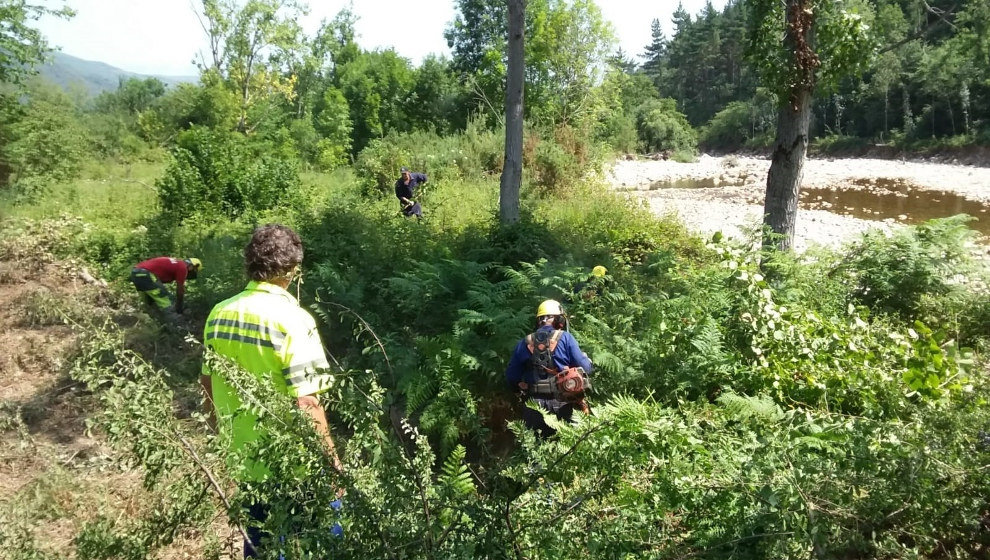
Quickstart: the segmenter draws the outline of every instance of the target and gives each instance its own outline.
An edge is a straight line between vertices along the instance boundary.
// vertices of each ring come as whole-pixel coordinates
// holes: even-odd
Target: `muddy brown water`
[[[977,219],[969,223],[969,227],[985,235],[990,235],[990,213],[986,204],[949,192],[918,189],[907,181],[891,179],[852,180],[852,188],[815,188],[803,189],[801,195],[801,205],[806,208],[817,209],[868,220],[881,220],[892,219],[899,223],[914,224],[937,218],[942,218],[960,214],[967,214]]]
[[[823,210],[836,214],[877,221],[892,220],[898,223],[915,224],[937,218],[943,218],[959,214],[967,214],[977,219],[969,223],[969,227],[986,236],[990,236],[990,206],[950,192],[922,189],[903,179],[878,178],[874,179],[854,179],[843,185],[827,188],[803,188],[800,197],[801,208]],[[650,190],[675,188],[706,189],[737,185],[730,183],[717,184],[713,178],[699,179],[682,179],[674,181],[659,181],[651,184]]]

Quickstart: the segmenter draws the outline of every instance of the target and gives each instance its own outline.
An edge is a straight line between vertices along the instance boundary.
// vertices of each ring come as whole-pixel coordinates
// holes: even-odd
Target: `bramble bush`
[[[596,146],[591,139],[592,131],[561,123],[550,130],[542,130],[539,136],[534,135],[530,143],[535,144],[535,149],[524,149],[524,168],[533,170],[531,181],[542,194],[569,195],[576,194],[583,182],[590,180],[600,168],[598,162],[603,160],[599,152],[603,147]]]
[[[425,172],[432,182],[466,179],[473,180],[485,175],[500,173],[502,164],[502,137],[498,132],[486,129],[476,120],[470,122],[464,132],[443,138],[432,132],[417,132],[389,135],[384,138],[374,139],[358,154],[355,165],[356,174],[362,179],[366,195],[377,191],[391,195],[391,188],[398,176],[400,167],[405,166],[416,172]]]
[[[498,176],[502,171],[504,137],[499,131],[484,128],[480,120],[471,120],[464,132],[441,138],[433,132],[416,132],[391,135],[371,141],[358,155],[355,166],[358,176],[362,179],[366,193],[379,192],[389,194],[402,166],[427,173],[431,181],[472,181],[482,177]],[[591,145],[589,135],[562,124],[554,129],[531,135],[528,140],[529,149],[524,151],[524,167],[531,170],[531,183],[545,194],[558,191],[588,179],[589,171],[598,168],[598,148]]]

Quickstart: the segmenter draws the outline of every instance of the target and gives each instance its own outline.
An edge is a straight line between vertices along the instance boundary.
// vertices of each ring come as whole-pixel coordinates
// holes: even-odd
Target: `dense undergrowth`
[[[269,557],[304,558],[990,558],[990,412],[986,360],[990,315],[986,268],[971,256],[971,234],[960,217],[864,238],[844,248],[796,256],[763,254],[749,243],[699,239],[677,222],[610,191],[598,180],[601,163],[619,151],[690,161],[698,149],[763,149],[771,142],[778,102],[741,60],[748,10],[737,1],[697,19],[678,9],[676,35],[667,42],[657,21],[644,68],[611,51],[612,34],[594,1],[527,3],[523,219],[508,227],[498,221],[498,178],[502,168],[503,32],[489,24],[506,19],[499,3],[461,1],[446,35],[453,58],[429,57],[417,68],[393,50],[359,48],[351,10],[344,9],[309,38],[296,23],[305,8],[298,2],[204,2],[200,22],[216,48],[198,83],[169,88],[156,79],[128,79],[93,99],[76,99],[43,82],[19,83],[44,50],[44,40],[28,30],[11,82],[0,86],[0,288],[29,283],[60,259],[112,281],[94,297],[41,286],[18,296],[6,340],[44,347],[23,377],[39,374],[22,388],[26,401],[0,403],[2,461],[9,469],[53,468],[25,484],[5,484],[0,520],[0,554],[20,559],[167,557],[178,539],[199,540],[194,556],[224,557],[217,517],[244,525],[243,507],[257,500],[271,505]],[[241,250],[254,226],[277,221],[299,230],[306,245],[301,300],[318,318],[337,380],[325,399],[346,469],[331,471],[311,427],[291,403],[229,368],[267,430],[257,449],[274,474],[266,484],[233,486],[223,434],[213,436],[198,413],[199,327],[212,306],[244,286]],[[924,8],[955,12],[953,31],[901,40],[929,20],[920,4],[908,10],[888,2],[877,15],[885,44],[911,47],[869,61],[870,72],[815,100],[816,150],[859,151],[867,139],[907,151],[987,144],[985,66],[944,63],[979,59],[980,2]],[[573,333],[596,365],[590,415],[540,441],[517,421],[523,404],[504,387],[503,371],[514,344],[532,328],[534,309],[545,297],[564,301]],[[140,311],[126,279],[133,264],[155,255],[196,256],[206,264],[186,299],[193,335],[158,326]],[[95,465],[59,456],[63,426],[52,421],[55,441],[37,446],[35,428],[60,411],[46,408],[70,388],[85,395],[78,403],[101,450]],[[430,175],[418,196],[426,218],[404,219],[390,189],[401,165]],[[47,9],[13,3],[11,14],[44,14]],[[103,494],[141,479],[144,492]],[[342,512],[330,507],[340,487],[346,491]],[[597,264],[609,269],[604,279],[589,275]],[[951,76],[936,69],[969,68]],[[340,521],[344,539],[329,531]]]
[[[319,316],[328,349],[341,370],[328,403],[347,466],[344,477],[326,475],[308,429],[282,399],[255,388],[273,435],[262,447],[286,469],[280,487],[245,488],[227,499],[235,521],[239,504],[264,498],[288,509],[270,522],[276,532],[295,535],[282,544],[291,554],[344,557],[657,557],[960,557],[987,554],[987,451],[980,432],[990,426],[985,369],[971,349],[984,349],[988,316],[984,271],[968,257],[965,219],[950,219],[903,230],[890,238],[873,234],[840,251],[777,258],[761,267],[763,255],[743,244],[693,238],[675,221],[655,218],[640,204],[608,193],[591,175],[549,192],[534,183],[524,195],[527,214],[514,227],[497,224],[496,182],[484,151],[433,159],[451,151],[424,135],[369,146],[368,163],[379,153],[406,153],[434,177],[422,197],[426,219],[404,220],[390,197],[371,187],[375,166],[302,176],[291,197],[220,218],[216,206],[186,207],[179,220],[167,212],[174,177],[224,169],[175,160],[163,173],[149,166],[142,178],[54,186],[76,204],[70,217],[44,202],[14,206],[4,225],[8,236],[87,260],[127,294],[123,280],[131,264],[153,254],[196,255],[206,263],[204,276],[192,284],[188,307],[197,318],[242,286],[239,251],[254,224],[280,220],[300,230],[307,248],[302,299]],[[215,492],[204,473],[226,481],[222,441],[204,437],[205,427],[191,419],[173,419],[170,372],[150,365],[109,325],[88,325],[95,333],[76,362],[73,376],[98,394],[106,410],[101,425],[125,462],[141,466],[169,506],[147,518],[94,520],[75,540],[77,558],[144,558],[179,529],[207,522],[214,506],[194,499]],[[513,344],[531,328],[533,308],[549,296],[565,301],[573,332],[596,365],[593,416],[560,428],[559,438],[540,442],[514,422],[520,405],[505,392],[502,372]],[[322,530],[339,518],[328,506],[336,484],[347,488],[343,541]],[[589,280],[590,268],[601,263],[609,269],[606,278]],[[134,179],[155,188],[133,189]]]

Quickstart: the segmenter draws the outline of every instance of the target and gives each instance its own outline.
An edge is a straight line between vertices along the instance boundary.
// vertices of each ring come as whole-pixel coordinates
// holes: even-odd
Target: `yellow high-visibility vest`
[[[270,283],[251,281],[242,292],[216,305],[208,317],[204,331],[204,344],[220,355],[230,359],[263,382],[268,382],[280,393],[293,397],[313,395],[329,387],[333,380],[322,344],[313,317],[299,306],[295,298],[284,289]],[[211,376],[213,397],[220,430],[230,430],[232,460],[242,461],[245,468],[238,478],[259,481],[268,474],[267,467],[244,453],[245,443],[258,439],[257,416],[242,407],[236,391],[219,372],[212,372],[205,362],[202,373]]]

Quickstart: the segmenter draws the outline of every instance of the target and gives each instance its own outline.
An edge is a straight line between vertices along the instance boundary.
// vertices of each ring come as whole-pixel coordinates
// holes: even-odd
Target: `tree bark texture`
[[[506,116],[505,139],[505,159],[500,182],[500,196],[499,200],[500,220],[502,224],[511,224],[519,221],[520,209],[519,198],[522,173],[523,118],[524,96],[524,50],[525,0],[508,0],[508,66],[505,105]]]
[[[764,210],[765,218],[764,223],[775,233],[784,237],[768,239],[766,245],[776,246],[780,250],[788,250],[793,246],[800,188],[808,143],[808,131],[810,119],[811,91],[803,92],[796,108],[789,104],[780,108],[778,118],[775,147],[768,176]]]
[[[782,100],[779,109],[775,143],[768,175],[764,211],[764,222],[777,237],[764,238],[764,246],[773,247],[783,251],[790,250],[793,245],[800,188],[808,143],[808,134],[816,70],[820,63],[813,48],[814,0],[787,0],[787,9],[785,43],[794,57],[792,65],[794,74],[788,97]]]

